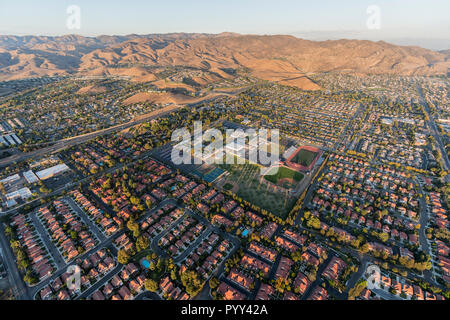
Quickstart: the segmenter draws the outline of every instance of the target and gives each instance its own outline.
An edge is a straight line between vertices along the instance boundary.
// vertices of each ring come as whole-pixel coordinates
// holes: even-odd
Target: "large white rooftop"
[[[59,173],[70,169],[69,168],[66,164],[60,164],[55,166],[54,166],[37,172],[36,174],[39,179],[44,180],[50,178]]]

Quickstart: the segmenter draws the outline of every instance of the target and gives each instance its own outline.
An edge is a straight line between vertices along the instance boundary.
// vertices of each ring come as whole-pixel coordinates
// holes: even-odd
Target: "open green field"
[[[261,208],[271,212],[283,218],[285,218],[295,203],[296,199],[292,197],[287,189],[282,189],[270,183],[264,182],[264,177],[260,175],[260,167],[254,164],[247,163],[240,165],[236,164],[232,165],[228,164],[217,165],[222,169],[226,170],[230,173],[225,181],[225,185],[229,184],[237,187],[236,194],[243,199]]]
[[[316,157],[318,153],[316,152],[311,151],[303,149],[302,149],[289,161],[295,163],[296,163],[301,165],[307,167],[311,164]]]
[[[275,184],[279,184],[280,180],[286,179],[287,180],[291,180],[292,182],[291,183],[299,182],[305,176],[301,173],[293,170],[286,167],[277,167],[279,168],[274,168],[269,171],[264,177],[266,180],[270,182]]]

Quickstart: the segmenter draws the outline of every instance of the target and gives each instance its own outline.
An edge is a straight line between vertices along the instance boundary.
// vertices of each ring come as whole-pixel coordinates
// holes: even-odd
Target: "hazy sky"
[[[210,33],[231,32],[261,34],[291,34],[301,37],[315,39],[360,38],[375,40],[408,39],[420,39],[433,42],[436,38],[443,43],[450,42],[450,0],[311,0],[200,0],[69,0],[0,0],[0,34],[33,35],[56,35],[73,33],[90,36],[105,34],[136,34],[182,32],[201,32]],[[78,5],[81,10],[81,29],[72,31],[66,27],[67,14],[66,10],[69,5]],[[370,15],[366,11],[370,5],[377,5],[381,11],[380,30],[368,29],[366,23]]]

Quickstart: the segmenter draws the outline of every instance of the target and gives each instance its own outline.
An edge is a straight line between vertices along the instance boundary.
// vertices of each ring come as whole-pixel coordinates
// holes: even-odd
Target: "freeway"
[[[166,116],[171,113],[185,106],[192,107],[213,101],[224,96],[232,97],[247,90],[254,86],[249,86],[242,88],[237,88],[236,90],[228,92],[220,91],[213,91],[209,93],[209,98],[196,102],[185,104],[173,104],[136,117],[130,121],[103,129],[73,137],[66,138],[55,142],[53,145],[25,153],[20,153],[1,159],[0,160],[0,168],[7,166],[13,163],[22,161],[36,157],[47,155],[88,141],[100,136],[109,134],[127,129],[137,125],[157,118]]]
[[[25,153],[20,153],[0,160],[0,167],[3,167],[15,162],[23,161],[34,157],[43,156],[49,154],[83,143],[100,136],[105,135],[130,128],[153,119],[165,116],[174,111],[175,111],[183,106],[178,105],[172,105],[156,110],[125,123],[113,126],[108,128],[85,134],[60,140],[51,146]]]
[[[94,179],[106,174],[114,172],[122,168],[133,164],[140,160],[152,155],[154,150],[154,149],[143,153],[138,156],[134,156],[130,159],[134,160],[130,163],[120,163],[110,168],[101,171],[96,174],[87,176],[80,180],[76,182],[72,182],[65,185],[55,190],[50,193],[37,198],[21,205],[5,211],[0,212],[0,217],[5,216],[16,213],[21,208],[27,205],[30,206],[34,206],[40,203],[41,200],[51,198],[60,194],[65,190],[69,190],[74,187],[78,185],[82,185]],[[74,168],[72,168],[75,172]]]
[[[47,155],[88,141],[100,136],[109,134],[126,129],[157,118],[166,116],[184,106],[182,105],[171,105],[135,118],[128,122],[93,132],[60,140],[49,146],[26,153],[19,153],[0,160],[0,168],[18,162],[41,156]],[[12,286],[15,296],[21,299],[30,299],[41,289],[43,284],[41,283],[31,288],[27,288],[16,265],[14,256],[4,233],[3,225],[0,225],[0,244],[3,249],[4,256],[10,282]],[[59,253],[49,241],[46,241],[46,245],[52,253],[52,257],[56,257],[57,271],[52,277],[53,278],[64,272],[66,264],[61,258]],[[82,256],[86,256],[103,246],[110,246],[112,242],[122,231],[112,237],[105,239],[105,237],[96,232],[101,243]],[[221,96],[232,96],[248,89],[242,88],[232,92],[216,92],[220,94],[214,97],[194,104],[187,104],[191,107],[214,100]],[[53,196],[58,195],[63,191],[71,188],[76,184],[72,182],[50,193],[43,197],[36,199],[29,204],[37,203],[44,198],[50,198]],[[98,174],[103,174],[117,170],[127,164],[120,164]],[[0,213],[0,217],[5,216],[17,212],[17,208],[13,208],[15,209]],[[40,228],[39,233],[46,239],[46,234],[44,230]],[[93,176],[91,176],[81,180],[77,183],[82,184]],[[37,226],[41,226],[34,214],[33,217]],[[82,213],[84,222],[89,222]],[[112,272],[107,276],[111,276],[116,272]],[[92,223],[87,224],[92,228]],[[92,230],[98,231],[96,227]],[[166,202],[165,199],[160,205]],[[47,280],[42,283],[49,283]],[[83,297],[88,295],[86,292]],[[94,290],[92,288],[88,293]]]

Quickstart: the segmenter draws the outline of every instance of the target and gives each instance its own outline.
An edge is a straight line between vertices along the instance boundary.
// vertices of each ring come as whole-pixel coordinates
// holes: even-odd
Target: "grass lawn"
[[[226,190],[230,190],[233,189],[233,185],[229,183],[227,183],[222,187]]]
[[[302,149],[290,160],[291,162],[299,164],[303,166],[308,167],[313,161],[316,157],[318,153],[316,152],[311,151],[303,149]]]
[[[149,248],[146,249],[141,251],[135,254],[132,258],[132,259],[135,263],[139,264],[141,259],[147,256],[152,254],[154,252]]]
[[[230,184],[234,183],[238,185],[239,188],[236,193],[241,198],[261,208],[271,212],[283,218],[285,218],[295,203],[296,199],[290,196],[288,190],[276,190],[276,187],[261,180],[263,178],[260,174],[260,167],[253,164],[248,163],[241,165],[231,165],[227,164],[219,165],[220,168],[226,170],[230,173],[224,186],[229,182]]]
[[[272,183],[277,184],[280,179],[285,179],[283,178],[291,179],[297,182],[298,182],[305,176],[301,173],[293,170],[286,167],[278,167],[278,169],[276,173],[272,172],[277,168],[272,169],[268,174],[267,173],[264,177],[266,180]]]
[[[163,264],[163,268],[160,270],[153,270],[146,269],[145,271],[147,275],[147,278],[150,278],[158,282],[163,275],[166,271],[166,268]],[[146,257],[150,255],[151,256],[153,252],[150,248],[144,250],[139,252],[130,259],[130,261],[135,263],[136,265],[140,265],[140,267],[142,267],[140,264],[141,259]],[[155,262],[154,260],[155,266],[157,260]]]

